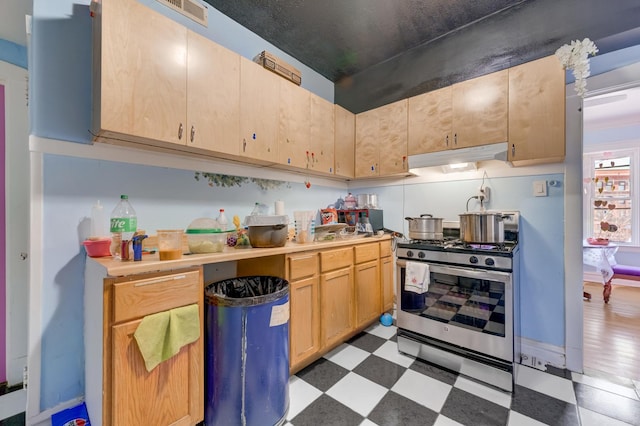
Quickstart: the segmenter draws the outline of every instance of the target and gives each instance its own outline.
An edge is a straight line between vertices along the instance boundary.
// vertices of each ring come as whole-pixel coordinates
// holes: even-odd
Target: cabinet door
[[[112,327],[113,338],[112,343],[113,359],[111,416],[113,425],[133,425],[138,424],[161,425],[192,425],[200,422],[204,401],[204,395],[198,388],[202,389],[203,371],[202,355],[203,351],[202,337],[197,341],[182,348],[178,354],[160,364],[150,372],[146,371],[145,364],[133,335],[142,319],[116,325]]]
[[[394,299],[394,267],[393,256],[381,258],[380,262],[381,268],[381,295],[382,311],[385,312],[393,309]]]
[[[189,30],[188,35],[188,56],[187,113],[188,123],[187,130],[187,145],[205,149],[209,151],[234,155],[239,154],[240,112],[240,59],[239,55]]]
[[[296,369],[296,366],[317,353],[320,349],[319,297],[318,288],[318,277],[312,277],[307,279],[291,282],[290,287],[290,308],[291,312],[290,329],[290,365],[292,369]]]
[[[240,62],[241,77],[240,84],[240,155],[248,158],[276,163],[278,159],[277,144],[278,116],[279,112],[278,104],[280,77],[245,58],[241,57]]]
[[[354,328],[353,303],[353,298],[352,294],[353,290],[353,268],[345,268],[345,269],[323,274],[321,275],[320,292],[321,330],[321,337],[322,347],[330,347],[342,341]]]
[[[452,85],[452,104],[454,143],[453,148],[458,148],[490,144],[507,141],[508,111],[508,71],[504,70]]]
[[[379,149],[379,175],[384,176],[407,172],[407,121],[408,117],[407,112],[408,100],[404,99],[399,101],[380,107],[378,113],[380,130],[378,143]]]
[[[358,328],[375,319],[379,316],[381,311],[380,276],[380,272],[378,260],[361,264],[355,265],[355,304],[356,322],[355,327]]]
[[[363,177],[378,176],[379,156],[378,142],[379,138],[379,128],[378,109],[373,109],[356,115],[356,130],[355,153],[355,178]]]
[[[96,84],[98,102],[94,125],[98,130],[135,136],[141,138],[184,145],[186,141],[186,89],[187,73],[186,69],[187,31],[184,26],[134,0],[111,0],[102,2],[99,55],[99,84]]]
[[[355,115],[349,111],[336,104],[334,107],[335,119],[335,175],[353,179],[354,175],[355,135]]]
[[[563,161],[565,154],[565,72],[560,63],[554,55],[520,65],[509,69],[509,145],[508,160],[517,165],[522,163]]]
[[[279,163],[300,168],[311,167],[311,155],[309,149],[310,98],[309,92],[282,78],[280,82],[279,103],[278,153]]]
[[[452,134],[452,111],[451,86],[429,92],[408,99],[408,155],[414,155],[451,149],[453,141]]]
[[[334,174],[334,141],[335,133],[334,110],[334,105],[317,95],[310,93],[310,129],[309,150],[311,153],[311,167],[313,170],[329,174]]]

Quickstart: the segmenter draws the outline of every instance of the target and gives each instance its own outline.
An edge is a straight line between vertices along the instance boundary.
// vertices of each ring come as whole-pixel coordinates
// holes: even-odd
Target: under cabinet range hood
[[[470,163],[479,161],[494,160],[499,160],[506,161],[508,145],[507,142],[465,148],[448,150],[424,154],[412,155],[408,157],[408,166],[410,170],[414,169],[460,163]]]

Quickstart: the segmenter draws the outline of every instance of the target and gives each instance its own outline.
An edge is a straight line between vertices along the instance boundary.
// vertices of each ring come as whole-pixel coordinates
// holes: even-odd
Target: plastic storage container
[[[187,239],[190,252],[196,254],[223,252],[227,239],[227,231],[221,230],[217,221],[209,218],[200,218],[192,221],[186,231]]]
[[[288,237],[288,228],[289,220],[287,215],[250,215],[245,218],[245,224],[248,228],[249,240],[252,247],[259,248],[280,247],[285,245]]]
[[[285,279],[271,276],[255,276],[230,279],[210,284],[205,289],[206,304],[205,309],[205,425],[239,425],[256,426],[284,424],[289,406],[289,284]]]
[[[183,253],[182,243],[183,233],[183,229],[177,230],[157,230],[157,238],[159,254],[159,260],[176,260],[181,258]]]

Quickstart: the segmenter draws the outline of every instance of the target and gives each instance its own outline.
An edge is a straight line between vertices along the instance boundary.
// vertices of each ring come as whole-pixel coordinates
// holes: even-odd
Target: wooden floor
[[[603,284],[584,282],[584,290],[591,293],[592,297],[591,302],[584,300],[584,370],[594,370],[625,378],[640,380],[640,288],[614,285],[609,303],[605,304],[602,297]]]

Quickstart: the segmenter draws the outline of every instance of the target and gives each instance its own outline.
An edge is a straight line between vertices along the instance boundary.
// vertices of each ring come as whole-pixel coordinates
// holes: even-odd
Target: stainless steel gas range
[[[504,242],[488,244],[466,244],[454,236],[440,240],[397,242],[397,305],[398,351],[417,357],[508,391],[513,391],[513,374],[519,324],[514,313],[519,291],[519,251],[518,247],[519,225],[519,213],[509,211],[504,226]],[[416,276],[421,276],[425,279],[421,286],[416,286]],[[455,229],[445,229],[445,236],[457,233]]]

